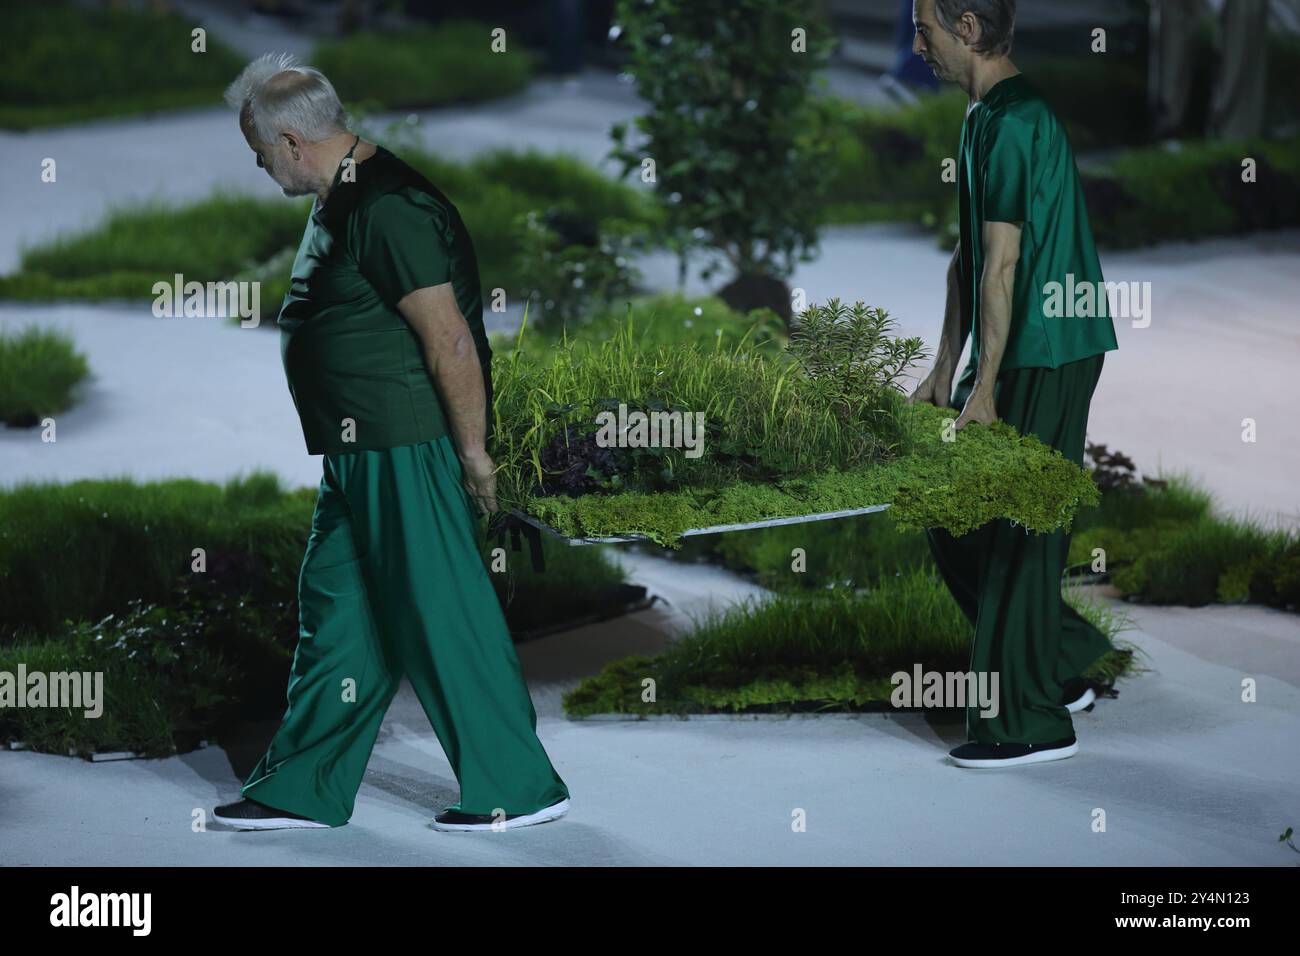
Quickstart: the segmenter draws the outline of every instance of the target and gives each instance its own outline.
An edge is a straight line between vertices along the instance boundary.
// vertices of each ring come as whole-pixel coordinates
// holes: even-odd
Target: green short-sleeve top
[[[338,172],[325,204],[314,203],[293,265],[291,283],[277,321],[281,334],[281,355],[288,386],[299,415],[309,454],[328,454],[398,447],[448,435],[447,416],[425,361],[420,340],[396,306],[412,290],[451,282],[457,303],[474,336],[488,400],[487,426],[491,429],[491,352],[483,326],[480,278],[471,239],[456,207],[426,178],[381,146],[370,158]]]
[[[983,225],[991,221],[1023,223],[1021,253],[1015,276],[1011,326],[999,371],[1030,367],[1057,368],[1064,364],[1118,348],[1083,193],[1067,133],[1040,94],[1021,73],[996,83],[969,111],[962,127],[959,168],[961,303],[964,328],[972,337],[971,364],[978,366],[980,322],[980,283],[983,267]],[[1090,297],[1081,290],[1092,288]]]

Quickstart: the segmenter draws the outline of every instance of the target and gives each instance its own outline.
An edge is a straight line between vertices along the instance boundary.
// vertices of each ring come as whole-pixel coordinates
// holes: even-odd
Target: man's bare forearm
[[[1015,268],[1014,262],[1009,268],[991,264],[983,271],[980,288],[981,305],[980,316],[980,353],[974,389],[991,388],[996,381],[1006,347],[1011,321]]]
[[[461,461],[486,458],[486,391],[476,346],[470,329],[458,306],[451,283],[413,290],[398,303],[398,308],[419,338],[428,371],[439,394],[448,419],[447,424]]]
[[[979,357],[973,391],[992,395],[1007,345],[1011,325],[1016,272],[1020,257],[1021,225],[1001,222],[989,222],[984,225],[984,262],[978,294],[980,298]]]
[[[960,294],[960,244],[954,251],[948,270],[945,311],[941,336],[936,354],[934,368],[949,374],[954,370],[963,348],[968,331],[962,320]]]
[[[486,456],[486,394],[483,382],[483,373],[472,338],[467,332],[436,350],[428,347],[425,352],[426,361],[447,413],[449,427],[459,455],[463,458]]]

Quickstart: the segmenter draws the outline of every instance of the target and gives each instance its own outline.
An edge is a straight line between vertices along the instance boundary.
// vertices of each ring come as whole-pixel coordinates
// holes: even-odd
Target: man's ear
[[[963,13],[959,22],[960,35],[964,43],[968,46],[973,46],[979,43],[982,31],[979,21],[971,11]]]
[[[302,151],[302,144],[298,137],[292,132],[285,132],[280,135],[285,141],[291,154],[295,160],[301,159]]]

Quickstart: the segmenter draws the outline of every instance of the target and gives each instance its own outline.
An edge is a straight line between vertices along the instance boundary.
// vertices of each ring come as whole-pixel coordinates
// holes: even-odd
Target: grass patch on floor
[[[0,643],[44,640],[71,621],[97,620],[109,614],[124,612],[132,599],[163,605],[175,601],[175,588],[210,581],[222,595],[245,598],[254,603],[296,602],[297,576],[305,550],[317,489],[286,489],[273,474],[256,473],[221,484],[182,479],[152,482],[115,479],[52,483],[23,483],[0,492]],[[544,553],[546,573],[534,573],[525,553],[508,552],[505,573],[489,573],[513,631],[522,632],[592,612],[610,588],[626,581],[622,571],[598,549],[572,548],[548,542]],[[196,548],[203,548],[206,571],[192,571]],[[495,541],[484,541],[483,556],[490,561]],[[278,635],[292,646],[296,634]]]
[[[299,241],[311,205],[303,200],[265,200],[239,196],[216,195],[196,203],[154,202],[113,210],[91,231],[59,238],[22,252],[19,272],[0,279],[0,297],[30,300],[65,298],[153,300],[155,282],[173,283],[177,272],[188,282],[226,281]],[[278,310],[279,303],[263,295],[261,305]]]
[[[28,427],[40,424],[43,418],[63,411],[73,406],[78,388],[90,373],[86,356],[78,352],[72,339],[64,333],[32,325],[18,332],[0,331],[0,420],[9,426]]]
[[[1220,516],[1213,507],[1213,496],[1183,476],[1174,476],[1149,484],[1104,494],[1099,508],[1085,517],[1071,542],[1070,562],[1090,568],[1101,555],[1111,583],[1127,596],[1145,603],[1202,606],[1213,603],[1259,603],[1293,611],[1300,605],[1300,538],[1293,529],[1266,527],[1255,520]]]
[[[654,715],[727,713],[854,712],[889,708],[893,672],[911,672],[918,663],[924,671],[963,672],[968,668],[971,628],[933,567],[884,578],[868,589],[838,588],[819,594],[780,594],[764,601],[749,600],[705,619],[658,657],[633,657],[615,662],[565,695],[564,708],[571,718],[597,714]],[[1067,600],[1112,638],[1126,626],[1123,620],[1067,593]],[[1123,671],[1117,654],[1094,671]]]
[[[140,483],[122,479],[22,485],[0,493],[0,673],[102,673],[102,715],[87,718],[82,707],[0,707],[0,743],[19,739],[30,749],[58,754],[127,751],[151,757],[187,751],[236,720],[277,718],[283,711],[289,668],[299,635],[297,580],[311,522],[316,489],[285,490],[273,475],[256,474],[221,485],[187,480]],[[624,572],[605,551],[544,542],[545,573],[534,572],[526,551],[493,555],[497,541],[486,540],[481,551],[511,632],[519,637],[591,615],[617,613],[629,599]],[[193,571],[194,548],[203,548],[204,571]]]
[[[313,52],[311,64],[327,75],[344,101],[381,109],[422,108],[482,102],[518,93],[528,86],[536,56],[511,41],[504,52],[492,52],[491,24],[473,21],[448,21],[435,27],[410,29],[399,32],[363,32],[319,43]]]
[[[61,299],[153,299],[153,284],[182,274],[186,281],[215,282],[237,279],[261,281],[260,303],[272,328],[310,208],[309,200],[264,199],[217,194],[196,203],[156,202],[115,209],[91,230],[66,235],[23,251],[18,272],[0,278],[0,297],[40,302]],[[659,214],[644,195],[567,156],[495,151],[467,163],[456,163],[423,151],[399,151],[399,155],[431,180],[458,207],[473,238],[486,304],[498,286],[522,298],[526,294],[516,256],[521,217],[533,210],[558,209],[597,223],[616,220],[651,232]]]
[[[192,52],[194,22],[176,14],[142,10],[89,8],[55,0],[4,0],[0,7],[5,29],[0,34],[0,128],[19,130],[188,107],[221,105],[223,91],[244,65],[244,59],[209,35],[205,53]]]

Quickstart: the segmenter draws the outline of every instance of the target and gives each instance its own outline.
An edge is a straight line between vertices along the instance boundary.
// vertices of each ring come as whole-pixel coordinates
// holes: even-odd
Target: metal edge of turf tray
[[[122,760],[133,760],[156,759],[145,757],[133,751],[95,751],[84,757],[91,762],[102,762]],[[24,741],[14,740],[8,742],[7,747],[8,751],[28,751],[29,749]],[[191,753],[195,750],[207,749],[209,745],[208,740],[204,739],[199,741],[196,747],[183,753]],[[82,756],[76,749],[69,749],[68,756],[74,758]],[[170,756],[179,756],[182,752],[178,751]]]
[[[890,503],[859,508],[797,516],[767,519],[758,521],[687,529],[681,533],[683,537],[806,523],[854,516],[882,511],[889,508]],[[569,537],[535,517],[517,509],[509,509],[516,517],[552,537],[565,542],[571,546],[594,544],[625,543],[651,541],[647,535],[640,535],[601,537]]]

